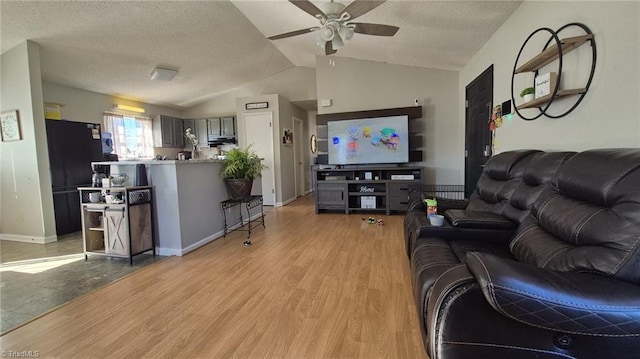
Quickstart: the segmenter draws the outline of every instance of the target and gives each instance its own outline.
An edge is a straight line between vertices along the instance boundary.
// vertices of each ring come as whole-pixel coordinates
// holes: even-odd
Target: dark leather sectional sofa
[[[415,298],[425,346],[431,359],[454,358],[640,358],[640,149],[604,149],[575,153],[571,152],[513,151],[497,155],[488,162],[471,198],[465,202],[439,201],[439,210],[447,219],[443,227],[430,227],[422,200],[413,202],[405,218],[405,239],[412,272]]]

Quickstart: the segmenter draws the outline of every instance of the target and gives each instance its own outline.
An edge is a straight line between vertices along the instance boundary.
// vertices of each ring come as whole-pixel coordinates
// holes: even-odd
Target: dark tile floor
[[[163,258],[146,254],[135,256],[131,267],[127,259],[114,259],[106,257],[90,256],[88,260],[84,260],[81,235],[78,233],[61,239],[56,242],[44,245],[4,241],[0,241],[0,332],[5,332],[73,299],[123,277]]]

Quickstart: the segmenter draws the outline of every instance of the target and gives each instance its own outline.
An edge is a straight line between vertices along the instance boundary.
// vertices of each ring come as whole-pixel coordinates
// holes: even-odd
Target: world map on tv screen
[[[393,163],[408,163],[409,146],[408,141],[408,116],[395,116],[350,120],[332,121],[328,122],[328,152],[330,164],[370,164]]]

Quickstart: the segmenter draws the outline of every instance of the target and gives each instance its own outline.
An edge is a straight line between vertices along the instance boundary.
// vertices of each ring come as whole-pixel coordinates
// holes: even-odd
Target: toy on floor
[[[246,240],[248,241],[244,241],[243,244],[243,245],[249,247],[247,246],[251,246],[252,243],[250,242],[252,241]]]
[[[384,223],[382,219],[378,219],[377,221],[374,217],[369,217],[368,219],[362,218],[363,221],[367,220],[366,221],[367,224],[373,224],[384,225]]]

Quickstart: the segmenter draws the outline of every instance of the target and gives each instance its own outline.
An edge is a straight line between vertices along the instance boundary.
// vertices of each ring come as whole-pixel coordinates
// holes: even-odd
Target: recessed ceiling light
[[[153,81],[154,80],[171,81],[175,76],[177,74],[177,70],[172,69],[160,68],[157,67],[153,69],[153,70],[150,77]]]

